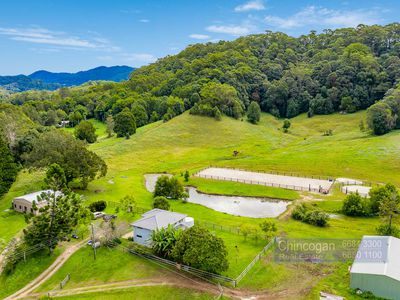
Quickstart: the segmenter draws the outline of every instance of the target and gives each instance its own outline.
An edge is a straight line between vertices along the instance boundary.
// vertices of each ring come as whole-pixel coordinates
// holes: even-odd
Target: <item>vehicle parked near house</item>
[[[103,216],[103,220],[106,222],[108,222],[113,219],[116,219],[117,216],[113,214],[106,214]]]
[[[106,214],[102,212],[94,212],[93,215],[93,219],[96,219],[103,218]]]

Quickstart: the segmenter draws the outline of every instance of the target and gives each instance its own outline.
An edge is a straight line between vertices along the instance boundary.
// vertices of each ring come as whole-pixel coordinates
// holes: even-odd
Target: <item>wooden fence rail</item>
[[[292,185],[280,184],[276,183],[272,183],[260,181],[241,179],[228,177],[209,175],[205,175],[197,173],[194,176],[207,179],[211,179],[227,181],[243,183],[247,184],[251,184],[262,185],[272,187],[287,189],[298,191],[305,191],[318,192],[320,193],[324,190],[320,185],[319,188],[314,188],[309,185],[308,187]]]

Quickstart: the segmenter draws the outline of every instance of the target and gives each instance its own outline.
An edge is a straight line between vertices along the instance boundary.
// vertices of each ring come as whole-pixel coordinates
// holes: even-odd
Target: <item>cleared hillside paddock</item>
[[[236,169],[209,167],[195,174],[195,176],[206,178],[221,180],[243,182],[243,183],[264,185],[302,191],[307,191],[320,192],[329,191],[335,181],[332,180],[311,178],[281,175],[248,171]]]

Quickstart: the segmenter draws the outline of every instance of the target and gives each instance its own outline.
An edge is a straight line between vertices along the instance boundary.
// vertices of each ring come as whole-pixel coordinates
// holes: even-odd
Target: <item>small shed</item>
[[[13,199],[13,209],[18,212],[25,213],[31,213],[36,214],[39,212],[33,210],[33,203],[35,202],[36,205],[38,209],[47,205],[47,201],[43,200],[40,200],[39,197],[40,196],[44,193],[45,194],[50,194],[55,192],[51,190],[43,190],[41,191],[40,191],[21,196],[17,197]],[[56,196],[60,195],[62,193],[57,191]]]
[[[372,293],[376,296],[389,299],[400,300],[400,239],[389,236],[364,236],[359,246],[356,258],[353,263],[350,273],[350,286],[354,289],[359,289],[364,292],[368,291]]]
[[[166,228],[170,225],[176,228],[180,228],[184,229],[194,226],[194,219],[184,214],[173,212],[168,211],[156,208],[149,211],[143,214],[141,219],[138,220],[131,224],[133,228],[133,240],[137,243],[146,246],[151,246],[151,238],[153,231],[158,230],[162,228]]]

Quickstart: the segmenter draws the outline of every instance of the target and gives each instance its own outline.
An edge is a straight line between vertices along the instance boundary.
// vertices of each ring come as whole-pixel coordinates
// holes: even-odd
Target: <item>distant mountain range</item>
[[[29,75],[4,76],[0,76],[0,88],[12,92],[17,92],[36,89],[37,90],[54,90],[62,87],[80,85],[86,82],[90,81],[105,80],[118,82],[128,79],[130,74],[134,69],[134,68],[127,66],[115,66],[109,67],[101,66],[96,68],[85,71],[81,71],[76,73],[54,73],[43,70],[37,71]]]

